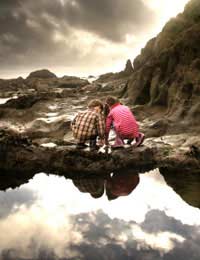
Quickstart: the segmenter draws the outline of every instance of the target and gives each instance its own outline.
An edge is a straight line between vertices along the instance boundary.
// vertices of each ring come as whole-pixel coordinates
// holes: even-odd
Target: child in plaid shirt
[[[88,140],[91,148],[96,148],[96,140],[98,135],[102,144],[104,143],[105,133],[105,119],[102,113],[103,109],[103,105],[101,101],[99,100],[93,100],[89,102],[88,106],[88,110],[80,112],[77,114],[71,124],[71,126],[74,138],[77,140],[77,147],[79,148],[83,148],[86,146],[85,143]]]

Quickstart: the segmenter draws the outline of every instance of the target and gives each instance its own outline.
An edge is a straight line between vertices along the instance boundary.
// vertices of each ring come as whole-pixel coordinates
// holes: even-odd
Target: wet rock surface
[[[198,136],[190,138],[187,135],[165,136],[157,138],[147,138],[143,146],[136,148],[127,145],[124,149],[113,150],[112,153],[102,149],[98,151],[92,151],[88,148],[81,150],[76,149],[75,145],[69,137],[59,141],[50,137],[34,139],[29,137],[23,133],[21,133],[11,130],[0,130],[0,170],[1,174],[0,178],[3,178],[0,188],[5,189],[7,183],[8,187],[11,179],[12,186],[18,185],[21,181],[25,181],[39,172],[44,172],[58,175],[62,175],[68,178],[72,178],[76,177],[81,178],[91,176],[102,176],[114,172],[123,172],[127,169],[133,173],[142,173],[157,168],[165,169],[165,172],[178,172],[183,174],[188,173],[200,174],[200,154],[197,146],[199,141]],[[44,142],[41,146],[40,142]]]

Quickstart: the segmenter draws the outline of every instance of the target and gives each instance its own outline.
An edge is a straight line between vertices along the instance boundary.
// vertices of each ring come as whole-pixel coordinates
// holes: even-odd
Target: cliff
[[[199,126],[200,114],[200,28],[200,0],[191,0],[186,6],[184,12],[180,14],[175,18],[171,19],[164,27],[157,37],[150,40],[142,50],[140,55],[133,61],[134,69],[128,84],[128,95],[130,104],[135,105],[147,105],[149,108],[158,106],[163,108],[165,112],[165,116],[169,119],[177,123],[183,122],[190,126],[196,127]]]

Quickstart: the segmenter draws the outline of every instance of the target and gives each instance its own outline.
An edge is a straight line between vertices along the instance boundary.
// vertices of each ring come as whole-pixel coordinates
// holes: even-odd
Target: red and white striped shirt
[[[126,106],[122,105],[119,103],[117,103],[112,106],[108,115],[106,119],[106,136],[108,137],[110,130],[111,126],[113,125],[115,131],[119,133],[122,137],[127,138],[133,138],[138,137],[138,124],[133,114],[130,109]]]

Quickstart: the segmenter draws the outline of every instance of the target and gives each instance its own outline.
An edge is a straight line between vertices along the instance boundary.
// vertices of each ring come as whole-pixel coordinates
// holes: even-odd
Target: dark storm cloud
[[[153,12],[146,7],[141,0],[95,0],[57,0],[53,1],[49,0],[34,1],[30,0],[2,0],[0,3],[0,56],[1,70],[6,70],[7,68],[27,66],[32,65],[37,66],[68,65],[72,65],[80,62],[83,57],[81,48],[84,48],[81,43],[83,39],[73,37],[74,32],[79,30],[92,33],[92,34],[110,42],[121,43],[125,40],[126,34],[131,34],[137,37],[140,33],[145,31],[149,27],[148,24],[152,24],[154,19]],[[56,38],[56,34],[65,38]],[[76,45],[79,41],[79,46]]]
[[[108,39],[114,41],[120,41],[124,40],[124,36],[128,33],[135,34],[137,35],[141,30],[147,29],[149,22],[152,23],[153,21],[153,12],[146,7],[141,0],[134,0],[136,1],[128,0],[87,0],[76,0],[72,1],[66,2],[66,16],[68,21],[72,26],[76,26],[93,32],[100,36]]]

